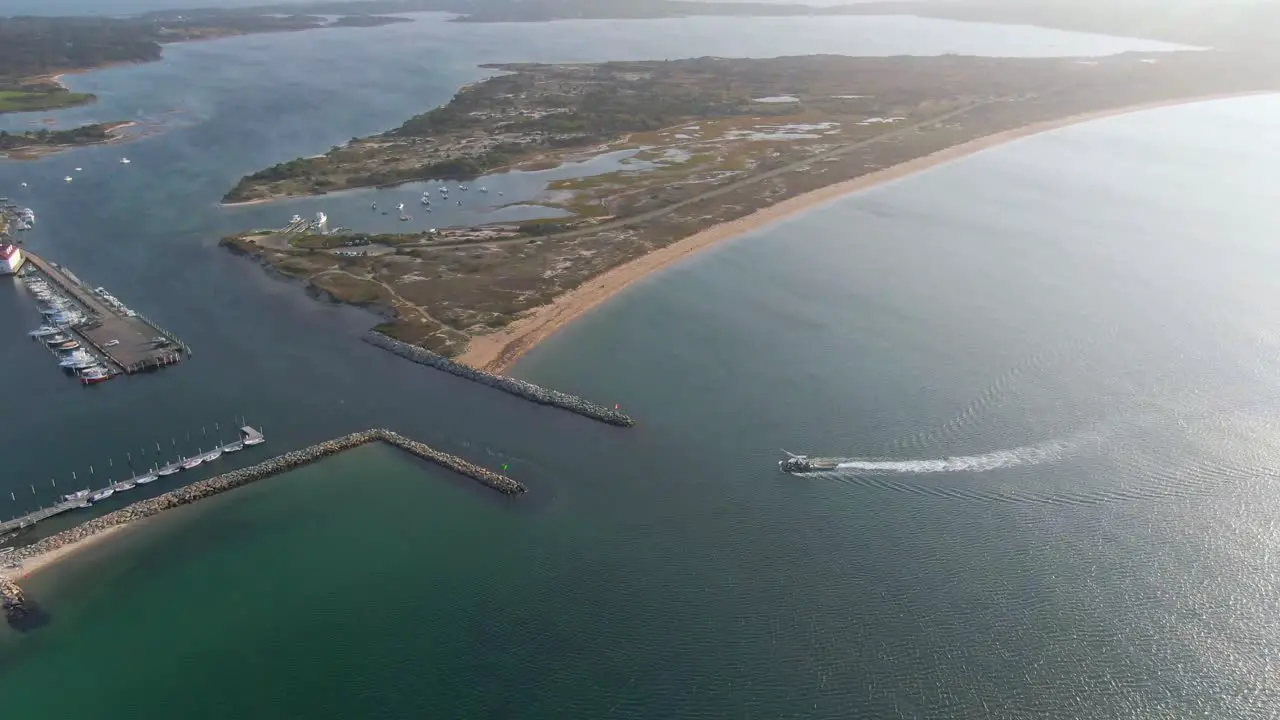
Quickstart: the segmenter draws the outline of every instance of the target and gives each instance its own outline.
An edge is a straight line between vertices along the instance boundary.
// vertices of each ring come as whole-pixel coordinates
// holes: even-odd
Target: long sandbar
[[[1026,137],[1082,123],[1130,113],[1192,103],[1277,93],[1273,90],[1214,94],[1138,104],[1079,114],[1031,124],[981,137],[920,157],[781,201],[734,220],[714,225],[676,242],[605,272],[496,332],[473,337],[457,361],[492,373],[505,373],[529,350],[644,277],[665,269],[711,247],[836,200],[846,195],[899,179]]]

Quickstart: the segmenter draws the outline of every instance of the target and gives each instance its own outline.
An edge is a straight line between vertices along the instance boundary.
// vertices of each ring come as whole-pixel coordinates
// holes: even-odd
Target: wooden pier
[[[138,475],[112,482],[103,488],[95,490],[88,488],[77,491],[83,495],[69,499],[62,499],[57,503],[5,522],[0,522],[0,535],[26,528],[51,517],[82,508],[91,503],[90,498],[110,490],[112,495],[118,492],[125,492],[135,487]],[[162,481],[168,476],[183,471],[183,463],[198,457],[206,458],[199,464],[216,459],[223,454],[235,452],[265,442],[265,438],[260,430],[247,426],[241,428],[238,440],[214,448],[209,451],[190,458],[180,458],[163,466],[156,467],[144,473],[141,477],[155,476],[155,481]]]
[[[111,363],[118,372],[129,374],[150,370],[176,363],[191,355],[190,348],[180,340],[134,311],[124,311],[112,305],[68,270],[28,252],[27,259],[35,274],[42,277],[83,310],[87,320],[66,328]]]

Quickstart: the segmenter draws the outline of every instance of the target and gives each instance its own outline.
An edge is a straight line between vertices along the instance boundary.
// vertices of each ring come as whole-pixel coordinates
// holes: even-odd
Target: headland
[[[123,131],[137,124],[132,121],[118,121],[114,122],[91,124],[65,130],[51,130],[46,128],[18,133],[0,132],[0,157],[18,160],[28,160],[35,159],[76,147],[114,143],[127,139]]]
[[[413,21],[408,18],[379,16],[360,11],[353,17],[339,14],[337,18],[300,14],[295,6],[280,11],[250,8],[165,11],[130,17],[0,17],[0,113],[57,109],[94,102],[94,94],[70,92],[61,79],[61,75],[122,64],[157,61],[161,56],[163,44],[247,34],[305,30],[330,27],[363,27]]]
[[[488,372],[501,373],[534,344],[639,278],[702,249],[829,199],[1037,132],[1122,112],[1200,99],[1280,89],[1280,73],[1244,53],[1177,52],[1088,59],[1000,59],[950,56],[879,58],[817,56],[753,60],[709,58],[664,62],[500,66],[509,73],[466,87],[449,103],[383,134],[355,141],[321,156],[291,161],[243,179],[229,197],[258,199],[314,194],[328,189],[452,177],[439,169],[491,172],[506,167],[544,166],[624,151],[632,153],[617,172],[554,182],[534,203],[561,209],[566,218],[374,236],[347,233],[255,232],[224,239],[225,244],[335,300],[377,308],[389,317],[379,332]]]

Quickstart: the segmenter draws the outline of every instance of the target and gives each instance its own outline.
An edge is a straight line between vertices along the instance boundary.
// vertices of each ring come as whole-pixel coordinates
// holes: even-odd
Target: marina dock
[[[99,290],[88,287],[68,269],[47,261],[31,253],[27,253],[29,272],[41,277],[81,310],[86,320],[67,327],[67,329],[112,364],[118,373],[131,374],[174,364],[191,355],[191,350],[185,343],[139,314],[125,307]]]
[[[181,457],[165,465],[153,468],[141,475],[136,475],[113,482],[100,489],[85,488],[65,497],[57,503],[5,522],[0,522],[0,535],[26,528],[46,519],[68,512],[92,506],[95,497],[104,500],[118,492],[124,492],[142,484],[146,484],[217,459],[224,455],[266,442],[261,430],[246,426],[240,429],[239,439],[192,457]],[[139,478],[151,478],[139,483]]]

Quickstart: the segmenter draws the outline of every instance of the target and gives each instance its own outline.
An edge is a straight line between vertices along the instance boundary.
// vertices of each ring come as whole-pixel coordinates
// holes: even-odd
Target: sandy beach
[[[232,207],[247,206],[263,204],[289,199],[289,196],[280,196],[233,202],[220,202],[219,207]]]
[[[1036,123],[979,138],[850,180],[825,187],[758,210],[742,218],[712,226],[670,245],[603,273],[496,332],[472,338],[465,351],[457,359],[465,364],[494,373],[506,373],[522,355],[564,327],[646,276],[669,267],[707,249],[787,218],[806,212],[850,194],[893,181],[1029,136],[1103,118],[1166,107],[1207,101],[1275,93],[1269,91],[1209,95],[1125,106]]]
[[[52,550],[24,560],[19,568],[0,568],[0,577],[5,577],[15,582],[19,582],[65,558],[103,541],[126,529],[130,525],[116,525],[87,536],[77,541],[65,544]]]

